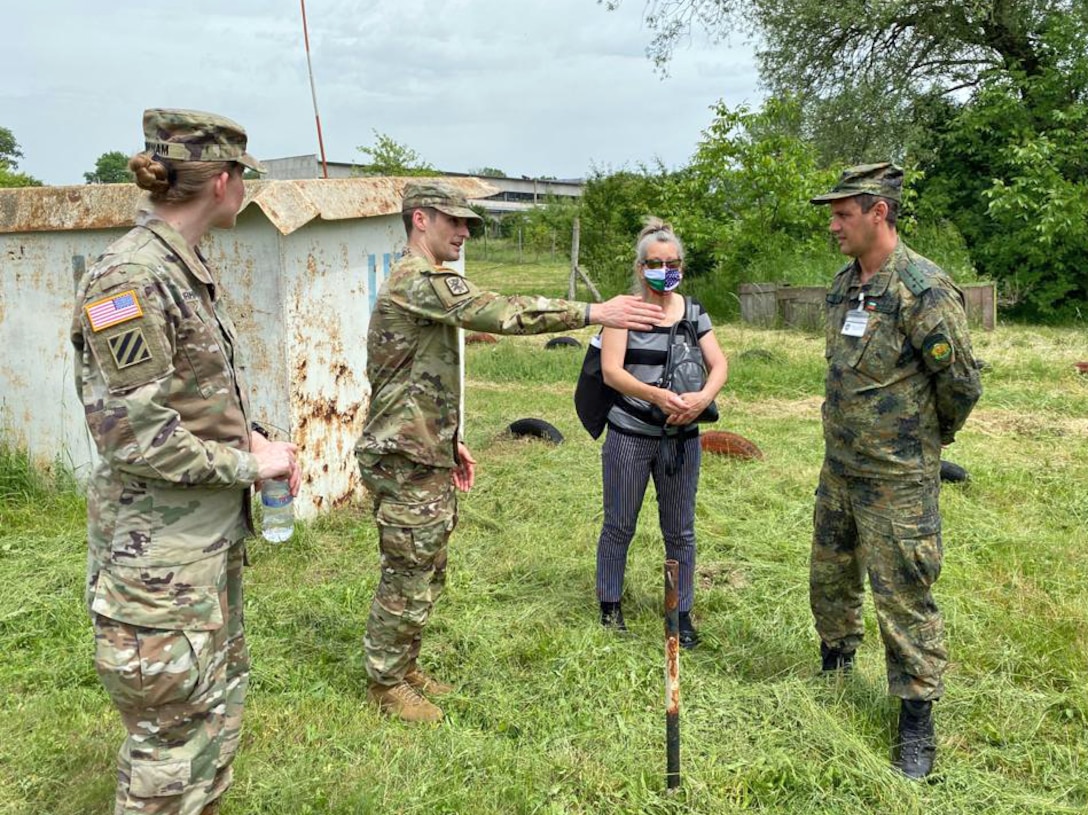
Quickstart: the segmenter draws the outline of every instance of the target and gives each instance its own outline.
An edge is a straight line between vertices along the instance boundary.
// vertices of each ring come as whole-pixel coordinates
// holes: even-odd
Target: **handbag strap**
[[[679,330],[683,330],[689,336],[691,346],[698,348],[698,334],[696,325],[690,316],[695,309],[692,297],[684,296],[685,307],[684,316],[670,327],[668,339],[666,361],[657,387],[661,387],[665,385],[672,370],[673,360],[673,352],[676,336]]]
[[[682,329],[688,334],[691,341],[691,346],[698,347],[699,342],[697,325],[695,321],[697,318],[697,309],[691,297],[685,295],[685,310],[683,319],[673,326],[674,331],[670,336],[670,352],[673,340],[675,336],[675,330],[680,323],[683,323]],[[694,319],[693,318],[693,312],[696,312]]]
[[[660,379],[658,379],[657,387],[666,387],[670,373],[672,369],[674,343],[678,327],[682,323],[686,321],[686,313],[684,318],[677,321],[670,328],[667,343],[666,358]],[[686,302],[687,298],[685,298],[685,312],[686,310]]]

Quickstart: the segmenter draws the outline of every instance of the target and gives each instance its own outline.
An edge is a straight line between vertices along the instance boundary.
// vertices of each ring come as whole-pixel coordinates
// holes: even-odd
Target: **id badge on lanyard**
[[[865,294],[863,290],[858,296],[858,303],[856,307],[847,311],[843,326],[841,331],[841,335],[853,337],[860,337],[864,336],[871,315],[863,308]]]

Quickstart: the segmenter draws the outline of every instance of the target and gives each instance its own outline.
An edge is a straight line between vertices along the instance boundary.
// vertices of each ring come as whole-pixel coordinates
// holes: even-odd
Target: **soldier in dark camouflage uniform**
[[[379,292],[369,326],[367,374],[372,390],[365,428],[355,449],[364,482],[371,495],[379,531],[382,574],[370,612],[364,644],[370,684],[367,697],[381,710],[407,721],[439,721],[443,713],[420,693],[442,693],[452,688],[424,674],[417,665],[422,630],[445,582],[448,539],[456,523],[455,487],[465,492],[474,484],[475,462],[460,436],[461,362],[458,328],[515,335],[570,330],[593,323],[646,329],[663,318],[660,309],[628,295],[597,305],[536,297],[508,297],[480,290],[458,272],[441,264],[458,259],[470,220],[479,219],[462,197],[440,186],[409,184],[402,205],[409,246]]]
[[[822,411],[826,454],[816,497],[810,580],[811,605],[820,637],[824,671],[849,670],[862,637],[863,580],[868,575],[885,650],[890,694],[901,698],[896,766],[909,777],[922,777],[930,772],[936,751],[931,704],[943,694],[942,676],[947,661],[942,618],[931,591],[942,564],[941,520],[938,505],[941,446],[951,444],[980,396],[981,386],[969,339],[962,293],[937,266],[899,241],[895,225],[903,172],[889,163],[849,168],[832,191],[812,201],[831,206],[831,229],[843,253],[856,258],[837,275],[827,296],[826,398]]]
[[[96,638],[95,666],[129,733],[119,753],[115,815],[212,814],[231,779],[233,757],[238,745],[249,664],[242,623],[243,538],[252,531],[249,488],[258,479],[289,475],[297,492],[298,476],[294,445],[269,442],[251,433],[245,387],[239,378],[236,339],[212,270],[196,245],[210,227],[232,227],[244,196],[243,167],[260,168],[246,151],[246,132],[229,119],[201,112],[155,109],[143,114],[147,151],[129,161],[138,185],[151,192],[151,211],[142,213],[135,228],[109,247],[80,280],[71,335],[75,351],[76,384],[99,455],[88,486],[88,577],[86,593]]]

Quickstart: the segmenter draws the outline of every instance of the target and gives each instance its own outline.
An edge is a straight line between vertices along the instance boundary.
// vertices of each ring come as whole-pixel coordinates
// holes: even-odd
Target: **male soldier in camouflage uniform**
[[[79,281],[71,338],[75,351],[76,383],[99,456],[88,486],[88,576],[86,595],[95,633],[97,670],[129,733],[120,751],[115,814],[216,813],[219,799],[230,783],[248,676],[248,658],[242,625],[243,538],[251,531],[249,485],[265,477],[290,476],[294,492],[299,480],[294,445],[270,442],[251,434],[246,389],[238,374],[235,335],[212,269],[196,246],[209,227],[232,227],[244,195],[242,167],[261,167],[246,151],[245,130],[227,118],[201,112],[154,109],[143,114],[147,152],[132,159],[138,185],[151,191],[152,212],[142,213],[136,227],[108,248]]]
[[[370,684],[367,698],[381,710],[407,721],[439,721],[443,713],[421,693],[441,694],[453,688],[422,673],[417,663],[422,629],[445,583],[448,538],[456,523],[455,487],[466,492],[474,482],[475,462],[459,435],[461,398],[459,328],[507,334],[530,334],[576,329],[592,323],[646,330],[664,317],[660,309],[628,295],[595,305],[534,297],[507,297],[480,290],[458,272],[441,264],[459,259],[462,244],[469,234],[468,221],[479,219],[462,197],[444,187],[410,184],[401,203],[409,246],[379,292],[369,328],[367,373],[372,390],[366,424],[355,450],[364,482],[373,499],[380,540],[382,574],[370,612],[364,643]]]
[[[896,765],[907,777],[922,778],[931,771],[936,752],[931,703],[943,694],[942,676],[947,660],[942,619],[930,590],[941,570],[942,550],[938,497],[941,447],[952,443],[982,392],[968,334],[962,294],[940,268],[899,241],[895,224],[900,200],[902,170],[887,163],[848,168],[832,191],[811,200],[831,207],[830,228],[843,253],[855,258],[836,277],[827,296],[826,398],[822,411],[826,455],[816,495],[809,595],[821,644],[823,671],[849,670],[862,637],[863,578],[868,574],[885,651],[890,694],[901,698]]]

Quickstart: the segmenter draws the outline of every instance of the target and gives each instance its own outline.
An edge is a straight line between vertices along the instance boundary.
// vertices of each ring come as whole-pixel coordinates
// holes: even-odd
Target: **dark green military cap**
[[[246,152],[247,136],[241,125],[226,117],[201,111],[174,109],[147,109],[143,115],[143,124],[146,152],[175,161],[225,161],[236,162],[257,172],[264,172],[264,167],[252,156]]]
[[[483,220],[480,216],[468,206],[466,199],[461,195],[444,186],[433,184],[410,183],[406,187],[402,201],[402,211],[409,211],[413,209],[425,207],[432,207],[450,216],[474,220]]]
[[[889,162],[860,165],[847,168],[831,191],[810,199],[811,204],[824,204],[832,201],[864,194],[869,194],[886,198],[896,202],[900,202],[903,173],[901,168]]]

